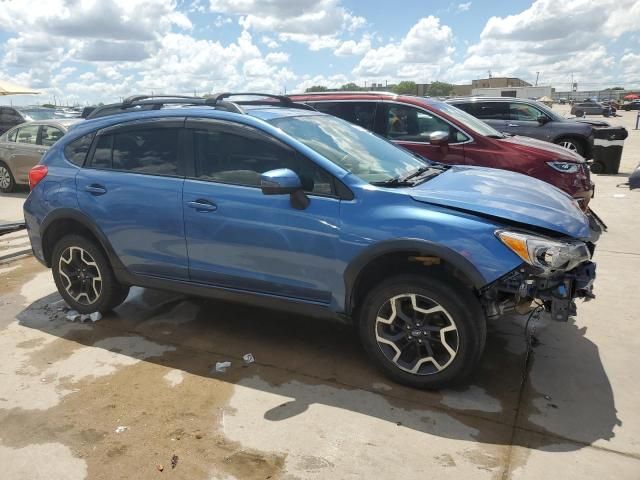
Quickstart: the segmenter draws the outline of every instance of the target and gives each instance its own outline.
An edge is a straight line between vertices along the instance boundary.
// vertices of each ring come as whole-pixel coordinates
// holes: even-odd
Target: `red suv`
[[[289,95],[293,101],[309,104],[319,111],[337,116],[379,134],[404,147],[432,160],[442,163],[476,165],[510,170],[532,176],[552,184],[578,200],[582,208],[586,210],[594,188],[590,178],[588,166],[583,157],[562,147],[532,138],[502,134],[480,120],[449,104],[431,99],[380,92],[331,92]]]

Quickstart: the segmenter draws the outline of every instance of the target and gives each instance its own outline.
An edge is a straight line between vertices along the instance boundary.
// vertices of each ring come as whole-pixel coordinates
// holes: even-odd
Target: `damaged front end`
[[[522,266],[499,279],[481,290],[480,295],[487,317],[494,317],[509,313],[525,314],[537,305],[542,305],[555,321],[567,321],[569,316],[576,314],[575,298],[595,299],[592,291],[595,278],[596,264],[590,261],[595,245],[576,240],[556,240],[522,232],[499,230],[495,235],[525,262]]]

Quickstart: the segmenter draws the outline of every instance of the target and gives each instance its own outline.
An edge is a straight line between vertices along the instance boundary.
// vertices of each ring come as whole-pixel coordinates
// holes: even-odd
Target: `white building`
[[[476,88],[472,89],[472,96],[510,97],[521,98],[539,98],[545,96],[552,97],[552,87],[548,86],[524,86],[522,87],[511,87],[489,88]]]

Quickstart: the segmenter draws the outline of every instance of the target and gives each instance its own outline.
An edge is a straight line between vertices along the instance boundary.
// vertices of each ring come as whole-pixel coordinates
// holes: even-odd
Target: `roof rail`
[[[125,98],[122,102],[100,106],[87,115],[86,119],[92,119],[133,111],[159,110],[166,105],[205,106],[234,113],[242,114],[246,113],[240,105],[263,105],[314,110],[311,106],[293,102],[290,98],[280,95],[261,93],[241,93],[223,92],[204,97],[173,95],[136,95]],[[242,100],[234,102],[224,100],[233,96],[256,96],[261,98],[254,100]]]
[[[316,110],[314,107],[304,104],[293,102],[288,96],[264,93],[250,92],[223,92],[211,95],[206,97],[206,104],[217,105],[225,99],[234,96],[245,96],[262,97],[256,100],[239,100],[232,102],[239,105],[256,105],[279,106],[287,108],[295,108],[307,110]]]
[[[331,90],[333,91],[314,92],[294,93],[286,95],[289,97],[304,96],[310,95],[313,96],[320,95],[360,95],[367,94],[389,96],[397,96],[398,94],[392,92],[386,91],[353,91]]]

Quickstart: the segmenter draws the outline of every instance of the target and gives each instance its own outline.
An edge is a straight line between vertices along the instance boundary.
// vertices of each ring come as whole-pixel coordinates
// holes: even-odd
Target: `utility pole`
[[[538,72],[540,71],[536,72],[536,78],[535,85],[537,88],[538,84],[538,81],[540,72]]]

